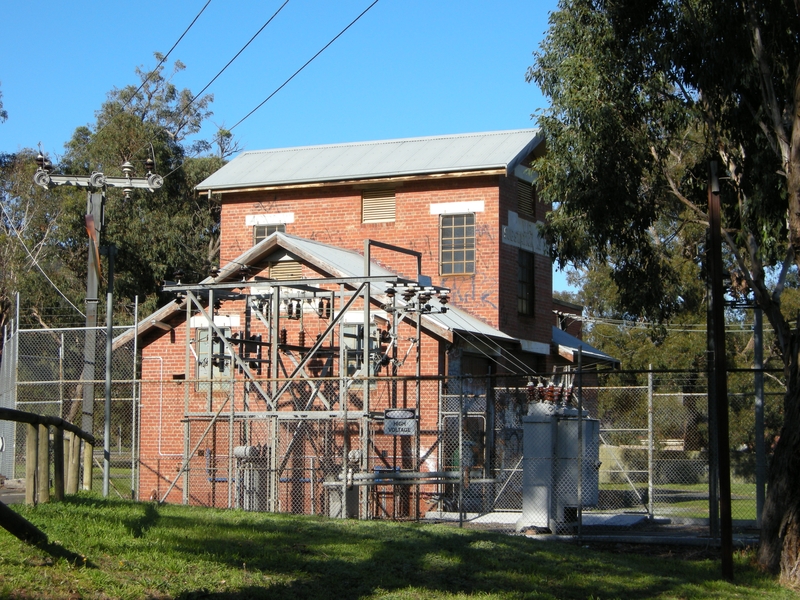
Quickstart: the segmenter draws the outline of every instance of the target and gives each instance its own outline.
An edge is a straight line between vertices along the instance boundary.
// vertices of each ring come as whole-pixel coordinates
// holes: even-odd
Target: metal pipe
[[[131,499],[135,499],[137,495],[138,485],[137,475],[138,473],[138,446],[139,442],[138,429],[138,408],[140,403],[141,393],[141,386],[139,378],[137,376],[138,338],[138,295],[134,295],[134,317],[133,358],[132,421],[130,440],[131,456]]]
[[[108,498],[110,477],[110,449],[111,427],[111,399],[113,324],[113,290],[115,245],[107,245],[108,278],[106,324],[105,380],[104,428],[103,463],[103,496]]]
[[[463,528],[464,513],[463,504],[463,492],[465,480],[464,468],[465,460],[464,454],[463,431],[464,401],[464,392],[463,390],[464,382],[462,377],[460,380],[460,400],[458,424],[459,433],[458,438],[459,447],[458,451],[459,463],[459,494],[458,499],[459,521],[459,528]]]
[[[583,417],[582,413],[583,409],[582,394],[582,347],[579,345],[577,358],[578,368],[578,384],[577,388],[578,404],[578,470],[577,486],[578,506],[577,510],[578,528],[578,541],[580,544],[582,537],[582,519],[583,497],[582,493],[583,477],[584,440],[583,429]]]
[[[654,411],[653,378],[652,365],[649,365],[648,380],[648,480],[648,515],[650,519],[654,518],[654,440],[653,421]]]
[[[763,328],[762,309],[756,305],[754,312],[754,335],[755,399],[755,440],[756,462],[756,524],[760,530],[765,497],[766,469],[766,460],[764,430],[764,387],[763,364]]]

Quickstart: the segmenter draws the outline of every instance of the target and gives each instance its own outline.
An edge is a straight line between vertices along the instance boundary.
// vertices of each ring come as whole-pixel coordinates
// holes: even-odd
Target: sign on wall
[[[416,414],[416,409],[385,409],[384,418],[384,435],[410,436],[415,435],[417,431]]]

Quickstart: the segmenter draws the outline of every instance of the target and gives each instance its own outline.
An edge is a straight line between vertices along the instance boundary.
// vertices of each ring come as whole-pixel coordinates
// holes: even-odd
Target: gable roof
[[[218,276],[205,278],[200,284],[224,283],[239,278],[242,267],[259,265],[277,250],[281,249],[312,265],[318,270],[335,278],[360,277],[364,276],[364,256],[358,253],[313,240],[302,238],[281,232],[275,232],[221,268]],[[431,333],[450,340],[454,331],[463,331],[476,336],[486,336],[501,340],[512,341],[516,339],[484,323],[467,312],[449,305],[446,314],[423,314],[422,327]],[[142,335],[155,329],[163,329],[163,323],[176,316],[185,316],[185,307],[175,302],[171,302],[140,321],[138,325],[115,338],[114,345],[124,344],[136,334]],[[398,277],[395,273],[371,261],[370,272],[374,276]],[[373,288],[372,296],[381,296],[388,283],[377,282],[372,284]],[[430,303],[435,310],[441,306],[437,299],[431,298]]]
[[[422,175],[456,173],[475,171],[502,170],[508,175],[544,140],[538,129],[517,130],[451,135],[301,147],[243,152],[197,186],[199,191],[234,191],[238,189]]]

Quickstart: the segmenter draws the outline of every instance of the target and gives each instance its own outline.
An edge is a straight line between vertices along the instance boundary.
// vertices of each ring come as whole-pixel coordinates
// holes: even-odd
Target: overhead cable
[[[297,75],[303,70],[321,54],[373,7],[377,4],[379,0],[375,0],[371,4],[332,39],[303,65],[298,69],[285,81],[252,110],[229,129],[231,131],[243,122],[258,110],[293,79]]]
[[[321,49],[271,93],[259,104],[231,127],[226,130],[231,131],[251,116],[275,95],[331,45],[374,6],[380,0],[375,0],[369,6],[352,21],[333,38]],[[185,163],[185,161],[162,177],[165,179],[183,167]],[[219,135],[212,140],[212,143],[221,137]],[[199,154],[195,152],[195,156]]]
[[[177,46],[193,26],[211,2],[211,0],[207,0],[205,4],[166,54],[161,59],[154,69],[151,70],[136,90],[123,105],[119,113],[114,114],[109,121],[101,126],[94,134],[95,137],[111,123],[117,115],[124,111],[146,84],[166,61]],[[89,145],[86,141],[83,146]]]
[[[29,258],[50,284],[61,297],[65,299],[67,303],[81,315],[81,317],[85,318],[85,314],[76,306],[68,298],[50,278],[30,251],[21,236],[21,235],[15,226],[10,215],[7,210],[4,202],[0,202],[0,206],[9,221],[9,225],[14,232]]]

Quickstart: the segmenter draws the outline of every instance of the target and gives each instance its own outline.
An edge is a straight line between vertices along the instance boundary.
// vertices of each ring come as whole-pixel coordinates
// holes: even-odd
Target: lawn
[[[0,529],[0,598],[390,598],[592,598],[596,600],[660,598],[796,598],[793,592],[783,589],[753,568],[751,552],[736,553],[734,585],[720,580],[718,560],[695,560],[603,552],[575,545],[438,525],[367,522],[130,502],[79,494],[60,504],[12,507],[46,532],[51,541],[50,552],[26,545]]]

